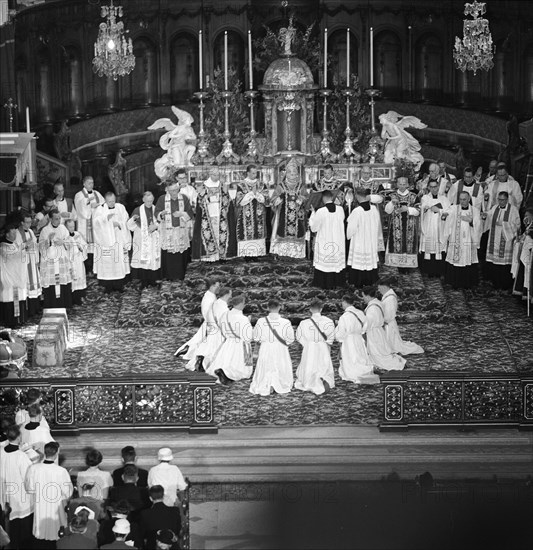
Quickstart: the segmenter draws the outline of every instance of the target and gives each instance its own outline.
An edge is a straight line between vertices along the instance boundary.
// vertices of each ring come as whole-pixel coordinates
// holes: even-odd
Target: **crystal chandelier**
[[[117,18],[123,17],[122,6],[114,6],[112,0],[109,6],[102,6],[101,11],[101,17],[108,20],[99,24],[99,34],[94,46],[93,71],[101,77],[105,75],[117,80],[119,76],[124,76],[130,73],[135,67],[135,57],[133,54],[133,47],[131,37],[127,40],[124,35],[129,31],[124,30],[124,25],[122,21],[117,22]]]
[[[455,50],[453,55],[457,66],[461,71],[470,70],[475,74],[479,69],[488,70],[494,66],[493,57],[495,50],[489,28],[488,20],[480,17],[486,12],[485,3],[475,2],[465,4],[464,14],[472,16],[473,20],[465,19],[463,23],[463,39],[455,38]]]

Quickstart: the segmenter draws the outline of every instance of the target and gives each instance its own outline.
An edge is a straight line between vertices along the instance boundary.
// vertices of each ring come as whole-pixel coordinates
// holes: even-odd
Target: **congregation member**
[[[301,358],[296,374],[295,389],[312,392],[316,395],[320,395],[328,391],[335,386],[333,366],[331,358],[330,349],[334,340],[335,326],[332,320],[322,314],[323,304],[317,300],[310,304],[309,310],[311,314],[310,318],[301,321],[296,332],[296,339],[303,347]]]
[[[31,494],[34,506],[33,536],[38,540],[37,544],[51,544],[59,539],[59,529],[67,527],[67,518],[65,508],[68,501],[72,497],[73,488],[68,471],[56,463],[58,458],[59,445],[56,441],[45,444],[44,451],[44,462],[32,465],[27,471],[25,483],[26,491]],[[54,498],[47,497],[50,486],[55,487]]]
[[[155,212],[156,217],[160,222],[161,262],[162,277],[172,281],[184,279],[186,271],[190,246],[190,235],[189,222],[193,219],[194,215],[188,198],[180,192],[180,187],[176,181],[167,185],[165,194],[157,200]]]
[[[71,285],[72,291],[72,303],[80,306],[85,298],[87,285],[85,263],[84,263],[87,258],[87,244],[80,232],[75,230],[75,223],[73,219],[67,219],[64,224],[70,234],[67,240],[67,248],[72,271],[72,281]]]
[[[444,215],[450,207],[450,203],[447,197],[439,194],[439,183],[433,180],[429,182],[428,187],[429,192],[423,195],[420,202],[420,216],[421,220],[420,229],[420,251],[419,266],[421,271],[431,277],[439,277],[444,275],[445,269],[445,262],[443,256],[446,249],[446,239],[445,234],[446,216]]]
[[[209,176],[199,187],[197,198],[192,245],[192,258],[206,262],[213,262],[237,257],[237,235],[236,231],[237,221],[235,208],[230,208],[231,201],[229,188],[224,185],[220,177],[220,170],[218,166],[212,166],[209,170]]]
[[[113,486],[119,486],[124,483],[122,477],[126,465],[136,465],[137,459],[135,448],[129,445],[121,448],[121,458],[123,466],[117,469],[112,472]],[[137,468],[137,481],[136,485],[139,487],[148,487],[148,471],[142,468]]]
[[[285,176],[279,183],[272,200],[272,207],[275,213],[272,228],[272,235],[270,253],[283,257],[298,258],[306,258],[306,216],[304,205],[306,200],[305,187],[302,180],[298,163],[292,158],[286,166]]]
[[[239,206],[237,218],[237,236],[238,256],[249,258],[264,256],[267,254],[266,245],[266,192],[261,181],[258,176],[257,165],[248,165],[246,171],[246,176],[239,185],[237,198]]]
[[[213,366],[216,359],[222,348],[225,338],[222,329],[222,324],[229,309],[229,304],[232,297],[232,290],[227,287],[223,287],[217,292],[218,298],[213,303],[211,308],[207,310],[206,318],[206,337],[199,347],[197,351],[195,370],[206,372],[212,376],[217,377]],[[192,358],[186,368],[193,369]]]
[[[149,494],[152,504],[151,508],[142,511],[140,519],[140,527],[144,543],[145,550],[153,550],[157,549],[156,542],[158,532],[166,530],[170,530],[174,533],[179,533],[181,529],[181,518],[179,510],[177,507],[167,505],[165,500],[167,496],[166,491],[162,485],[152,485],[149,490]]]
[[[17,225],[13,223],[7,225],[5,229],[5,235],[0,241],[0,325],[12,328],[27,321],[28,313],[26,299],[28,295],[28,273],[26,265],[23,261],[23,245],[19,240],[17,243]]]
[[[138,474],[138,468],[133,464],[128,464],[124,466],[122,477],[122,484],[118,486],[114,486],[110,488],[108,496],[108,501],[112,503],[117,503],[125,499],[130,504],[132,517],[137,518],[141,510],[149,507],[148,493],[146,487],[139,487],[137,484],[139,479]]]
[[[32,220],[31,213],[23,212],[21,216],[21,220],[16,240],[17,244],[21,245],[22,257],[22,262],[25,264],[27,272],[27,302],[28,318],[39,312],[41,308],[42,287],[41,284],[39,266],[39,248],[36,236],[31,228]]]
[[[335,339],[341,343],[339,376],[344,380],[359,384],[363,382],[368,383],[375,383],[379,382],[379,378],[373,375],[373,367],[368,354],[364,337],[367,327],[367,322],[364,313],[354,306],[354,299],[352,295],[344,295],[342,299],[342,307],[344,312],[339,319],[335,334]]]
[[[464,190],[459,197],[459,204],[450,206],[449,215],[446,219],[445,237],[447,240],[445,282],[455,288],[471,288],[477,284],[478,278],[478,259],[477,250],[479,245],[481,230],[481,219],[479,210],[470,205],[470,194]]]
[[[313,259],[314,272],[312,285],[325,289],[332,289],[345,284],[345,269],[346,265],[344,219],[344,211],[342,207],[333,203],[334,194],[329,189],[322,193],[323,206],[313,211],[309,219],[309,230],[316,234]]]
[[[77,218],[77,214],[74,206],[74,202],[72,199],[65,197],[65,193],[64,184],[60,182],[56,182],[53,187],[55,207],[60,213],[63,224],[66,220],[71,219],[76,222]]]
[[[253,370],[253,360],[251,343],[253,335],[253,331],[249,318],[242,313],[245,306],[245,296],[241,294],[233,297],[230,302],[231,307],[223,316],[220,322],[220,330],[223,338],[223,342],[216,356],[212,359],[206,372],[217,377],[222,384],[226,385],[230,382],[250,378]]]
[[[254,374],[249,390],[251,393],[263,396],[267,396],[273,392],[280,394],[290,393],[294,381],[293,377],[292,362],[289,352],[289,347],[295,340],[294,330],[290,321],[280,316],[281,303],[274,298],[268,301],[268,315],[259,319],[256,324],[253,331],[253,340],[260,343],[260,347]]]
[[[131,270],[132,278],[140,280],[142,288],[155,285],[161,277],[161,247],[159,225],[155,214],[154,195],[150,190],[143,193],[143,205],[135,208],[127,223],[127,227],[133,234],[133,250],[131,260]]]
[[[131,544],[128,544],[128,537],[131,531],[131,526],[130,522],[126,519],[118,519],[114,524],[112,528],[112,532],[115,540],[113,542],[100,546],[101,550],[131,550],[137,548]]]
[[[96,449],[92,449],[87,452],[85,460],[87,466],[86,470],[78,472],[77,483],[78,493],[81,494],[82,486],[87,483],[93,485],[90,495],[97,499],[104,500],[108,498],[109,490],[113,485],[113,480],[110,473],[99,468],[99,466],[103,459],[102,453]]]
[[[6,504],[10,506],[10,534],[11,542],[9,548],[21,549],[30,548],[31,535],[33,524],[33,502],[25,487],[25,481],[28,470],[32,464],[26,453],[20,449],[21,436],[19,426],[11,425],[6,430],[6,445],[0,448],[0,502],[3,510]]]
[[[170,463],[174,458],[170,448],[166,447],[159,449],[157,456],[159,464],[151,468],[148,473],[148,485],[151,489],[155,486],[161,486],[164,492],[164,497],[162,496],[163,503],[167,506],[174,506],[179,502],[178,491],[185,491],[187,484],[178,466]]]
[[[388,235],[385,256],[385,265],[396,267],[400,269],[410,269],[418,267],[418,251],[419,217],[420,213],[419,206],[419,199],[416,193],[409,191],[409,182],[407,177],[398,177],[397,182],[397,189],[390,194],[390,201],[385,206],[385,212],[390,215],[388,227]]]
[[[504,163],[499,163],[497,167],[496,176],[489,182],[488,182],[486,191],[489,196],[487,208],[486,212],[498,204],[498,196],[500,192],[505,191],[509,194],[509,203],[519,210],[523,200],[523,194],[519,183],[511,176],[510,176]]]
[[[194,370],[198,367],[197,362],[197,356],[204,358],[206,354],[205,348],[209,332],[216,323],[214,322],[212,309],[214,304],[217,299],[217,294],[220,289],[220,282],[215,280],[208,281],[208,288],[203,297],[201,303],[201,312],[203,321],[198,330],[192,338],[184,344],[176,351],[175,356],[181,356],[188,361],[187,368],[190,370]]]
[[[104,504],[104,500],[91,496],[95,483],[84,483],[81,487],[81,493],[78,487],[78,497],[70,499],[67,509],[68,522],[76,515],[76,511],[81,507],[85,508],[92,511],[96,520],[99,521],[105,518],[106,514]]]
[[[371,204],[368,189],[356,187],[355,192],[359,205],[352,211],[347,224],[346,235],[350,242],[347,263],[349,267],[348,274],[348,282],[358,287],[377,281],[378,277],[378,252],[383,249],[381,222],[379,211],[375,205]]]
[[[94,243],[93,220],[93,214],[96,208],[104,204],[104,197],[98,191],[94,189],[94,179],[90,176],[83,177],[82,188],[74,197],[74,207],[76,211],[78,220],[77,223],[77,229],[84,238],[87,243],[88,247],[87,251],[88,255],[86,262],[86,268],[88,273],[92,272],[93,268]]]
[[[76,515],[68,522],[68,532],[61,538],[57,541],[56,546],[57,550],[70,550],[79,549],[90,550],[97,549],[98,547],[96,536],[90,536],[89,529],[89,519],[83,515]]]
[[[127,520],[129,523],[129,532],[125,537],[124,542],[127,546],[119,546],[122,548],[132,548],[132,546],[138,548],[143,548],[144,545],[139,523],[134,521],[131,517],[131,506],[127,501],[123,500],[116,503],[107,504],[107,517],[100,522],[100,528],[98,534],[98,540],[100,548],[104,548],[104,545],[118,545],[113,529],[117,524],[117,528],[120,532],[121,526],[127,526],[123,523],[118,523],[122,520]]]
[[[498,203],[488,212],[486,220],[488,228],[488,242],[486,258],[486,266],[488,277],[496,289],[502,289],[507,290],[512,287],[512,282],[511,268],[513,261],[513,251],[514,243],[518,235],[521,225],[520,215],[518,209],[509,202],[509,194],[505,191],[498,193]]]
[[[43,228],[39,237],[41,283],[43,288],[44,308],[70,308],[72,304],[72,273],[67,244],[69,236],[67,228],[62,224],[59,212],[55,209],[50,212],[50,223]]]
[[[128,215],[124,206],[116,201],[115,193],[109,192],[105,196],[105,202],[93,212],[93,227],[95,247],[94,270],[98,280],[104,288],[106,293],[116,291],[123,292],[126,279],[130,272],[129,250],[131,249],[131,234],[128,228]]]
[[[383,313],[385,333],[392,352],[400,355],[419,354],[425,353],[423,348],[413,342],[403,340],[400,334],[396,319],[398,307],[398,298],[395,292],[392,288],[393,281],[389,278],[383,278],[378,281],[378,290],[381,295],[381,305]]]
[[[393,352],[388,342],[384,328],[384,312],[380,301],[376,296],[376,288],[372,286],[365,286],[362,290],[363,299],[366,305],[364,312],[367,320],[367,348],[370,360],[375,367],[388,371],[393,370],[403,370],[406,360],[399,355]]]

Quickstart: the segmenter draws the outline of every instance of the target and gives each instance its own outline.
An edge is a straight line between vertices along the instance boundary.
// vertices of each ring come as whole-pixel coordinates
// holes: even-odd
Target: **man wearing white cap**
[[[130,522],[126,519],[117,519],[115,523],[112,528],[113,533],[115,537],[115,541],[111,543],[100,546],[101,549],[112,549],[114,550],[119,549],[123,549],[128,550],[135,549],[136,547],[126,543],[126,539],[129,534],[131,529]]]
[[[161,485],[164,489],[165,493],[163,503],[168,506],[175,506],[177,498],[177,491],[183,491],[187,488],[187,484],[181,472],[177,466],[169,463],[173,460],[173,455],[170,448],[161,448],[158,452],[158,456],[159,464],[150,469],[148,475],[148,486]]]

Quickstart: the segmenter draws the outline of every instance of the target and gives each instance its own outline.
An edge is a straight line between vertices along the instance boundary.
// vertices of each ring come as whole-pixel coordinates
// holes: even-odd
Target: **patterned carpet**
[[[306,316],[308,303],[316,297],[326,300],[324,314],[337,320],[341,312],[340,299],[346,290],[324,291],[311,287],[312,270],[307,261],[266,260],[249,262],[236,260],[215,265],[192,263],[184,282],[163,282],[161,288],[140,289],[138,282],[129,282],[123,295],[104,295],[96,280],[90,278],[86,304],[72,309],[69,315],[70,329],[69,346],[62,369],[33,369],[28,365],[22,375],[29,377],[115,377],[182,372],[184,363],[173,356],[175,349],[196,331],[201,322],[200,305],[207,278],[217,277],[226,285],[247,294],[245,313],[252,316],[252,323],[265,313],[267,300],[274,295],[283,302],[283,313],[295,326]],[[418,271],[398,275],[395,268],[381,267],[381,274],[395,274],[398,278],[397,293],[400,300],[399,324],[404,338],[418,342],[427,351],[424,355],[408,357],[406,368],[414,371],[445,370],[476,372],[511,372],[533,370],[533,318],[527,318],[525,306],[509,295],[500,293],[485,283],[473,291],[455,291],[443,286],[441,281],[422,277]],[[249,381],[238,382],[228,387],[218,386],[215,398],[217,423],[221,426],[339,424],[378,424],[380,415],[382,395],[381,386],[356,386],[338,378],[338,343],[331,349],[336,371],[336,388],[325,397],[293,390],[289,395],[274,395],[264,398],[248,393]],[[19,331],[27,343],[30,357],[37,325],[29,323]],[[302,349],[296,343],[290,350],[295,371]]]

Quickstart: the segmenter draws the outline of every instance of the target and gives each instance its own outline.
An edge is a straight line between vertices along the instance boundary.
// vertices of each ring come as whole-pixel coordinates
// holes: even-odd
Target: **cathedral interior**
[[[312,288],[312,266],[308,260],[280,261],[266,257],[257,262],[191,263],[184,282],[163,281],[159,288],[129,284],[123,294],[105,297],[94,278],[89,279],[85,303],[69,311],[64,358],[44,366],[35,363],[33,346],[39,335],[39,318],[20,326],[17,333],[29,350],[19,376],[3,378],[0,399],[3,415],[14,408],[12,396],[40,387],[43,408],[71,471],[83,469],[85,449],[96,446],[105,455],[104,470],[117,467],[122,445],[134,444],[142,467],[151,466],[160,447],[169,444],[184,475],[191,481],[180,548],[505,548],[530,549],[533,476],[533,324],[525,303],[484,283],[472,290],[454,290],[416,270],[408,274],[383,266],[379,274],[398,277],[399,322],[406,339],[418,341],[427,353],[410,357],[406,371],[384,374],[379,385],[353,385],[336,377],[336,390],[322,397],[302,392],[259,398],[249,392],[246,380],[222,387],[201,373],[187,371],[173,354],[201,325],[200,301],[207,280],[218,278],[233,289],[247,290],[246,314],[259,319],[269,298],[276,296],[294,327],[306,316],[310,300],[325,300],[325,313],[336,318],[344,291]],[[454,42],[464,33],[465,3],[458,0],[81,0],[0,0],[0,230],[15,209],[37,210],[54,183],[62,182],[70,199],[81,189],[83,177],[93,176],[97,191],[113,191],[131,214],[147,189],[160,196],[168,174],[153,167],[162,154],[160,120],[176,121],[177,110],[190,114],[196,142],[184,164],[190,181],[203,181],[215,164],[229,183],[242,180],[248,164],[257,164],[262,180],[273,187],[290,158],[298,163],[301,182],[309,188],[331,162],[339,178],[354,181],[366,166],[377,181],[390,182],[404,167],[383,161],[380,115],[392,111],[424,122],[410,133],[420,142],[423,174],[437,160],[459,178],[466,165],[486,171],[492,158],[504,162],[524,191],[524,208],[533,198],[533,4],[523,0],[487,0],[486,11],[493,43],[491,67],[460,71],[454,58]],[[127,40],[118,48],[134,56],[134,65],[115,75],[98,75],[98,35],[104,20],[101,9],[120,4]],[[336,374],[340,346],[336,342],[331,351]],[[295,369],[301,349],[290,349]],[[18,158],[29,163],[23,174]]]

